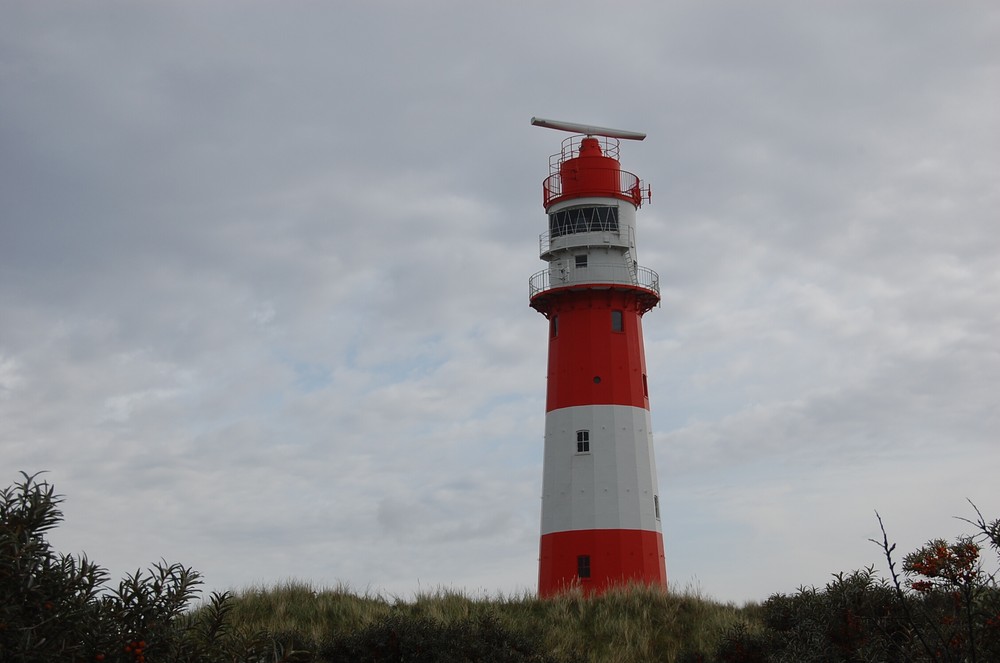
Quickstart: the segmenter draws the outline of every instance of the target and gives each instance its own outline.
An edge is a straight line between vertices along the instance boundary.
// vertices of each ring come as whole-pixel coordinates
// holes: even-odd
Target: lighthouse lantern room
[[[629,583],[666,587],[666,574],[641,322],[644,314],[660,302],[658,274],[638,264],[636,256],[636,212],[650,197],[650,189],[633,174],[620,168],[619,158],[620,139],[643,140],[645,134],[532,117],[532,125],[573,132],[550,159],[548,176],[543,183],[543,204],[548,217],[548,229],[540,237],[540,258],[549,264],[529,279],[530,305],[549,320],[549,340],[539,576],[539,594],[545,598],[579,585],[588,595]]]

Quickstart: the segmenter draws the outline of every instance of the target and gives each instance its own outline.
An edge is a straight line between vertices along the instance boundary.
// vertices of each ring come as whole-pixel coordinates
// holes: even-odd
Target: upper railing
[[[549,171],[550,175],[558,174],[562,163],[567,160],[578,157],[583,139],[588,137],[596,140],[601,149],[603,156],[619,160],[620,141],[614,137],[574,135],[564,139],[561,143],[561,152],[549,156]]]
[[[554,234],[550,231],[539,234],[539,253],[543,260],[550,251],[583,246],[612,246],[630,248],[635,248],[634,229],[630,226],[616,226],[612,228],[598,228],[571,233],[558,231]]]
[[[657,273],[651,269],[639,266],[632,268],[626,265],[618,264],[591,264],[590,269],[600,273],[599,277],[592,279],[582,279],[576,276],[570,278],[569,274],[562,276],[558,275],[553,278],[550,269],[545,269],[531,276],[529,280],[529,298],[533,298],[537,295],[546,291],[564,287],[605,284],[618,285],[629,285],[653,291],[659,297],[660,292],[659,277]]]
[[[608,196],[623,199],[633,203],[637,208],[641,206],[643,199],[648,200],[652,197],[649,185],[644,186],[636,175],[624,170],[610,169],[590,169],[590,172],[599,171],[605,176],[599,179],[606,184],[598,186],[588,185],[585,195]],[[564,195],[563,178],[559,172],[546,178],[543,182],[543,205],[547,207]],[[582,195],[575,192],[572,195]]]
[[[564,163],[581,155],[581,145],[585,139],[596,141],[600,147],[602,156],[619,161],[619,140],[611,137],[575,135],[562,140],[561,151],[549,157],[549,176],[543,181],[543,205],[547,207],[562,197],[578,197],[587,195],[608,196],[626,200],[633,203],[637,208],[641,206],[643,200],[651,201],[651,190],[649,185],[644,185],[635,174],[615,168],[587,167],[586,172],[586,185],[583,190],[575,191],[573,186],[564,186],[562,167]]]

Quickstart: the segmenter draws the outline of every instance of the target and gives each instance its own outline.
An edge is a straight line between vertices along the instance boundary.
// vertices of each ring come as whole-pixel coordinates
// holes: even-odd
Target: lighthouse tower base
[[[667,587],[662,537],[659,532],[640,530],[582,530],[552,533],[541,537],[539,581],[539,593],[544,599],[578,586],[587,594],[599,594],[612,587],[633,584]],[[578,555],[577,551],[590,551],[590,555]]]

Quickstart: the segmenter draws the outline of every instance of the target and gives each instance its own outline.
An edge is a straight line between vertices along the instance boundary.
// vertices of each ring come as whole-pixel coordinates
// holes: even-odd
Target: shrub
[[[45,536],[62,521],[61,496],[56,494],[52,485],[22,471],[22,480],[0,491],[0,660],[7,662],[93,661],[111,663],[143,663],[147,660],[183,663],[198,663],[223,660],[244,661],[264,661],[265,649],[259,636],[231,633],[227,620],[230,598],[228,594],[213,594],[208,605],[194,616],[184,611],[198,593],[199,573],[179,564],[158,563],[145,572],[139,570],[123,579],[114,590],[106,588],[107,572],[84,557],[55,553]]]
[[[976,526],[976,535],[960,537],[953,543],[936,538],[903,558],[903,577],[898,573],[893,555],[895,544],[890,545],[883,525],[883,540],[879,542],[887,561],[898,602],[911,636],[907,652],[915,661],[1000,661],[1000,590],[996,583],[996,575],[984,571],[982,563],[982,548],[979,541],[984,541],[1000,558],[1000,519],[988,523],[973,504],[978,517],[976,521],[964,520]]]
[[[694,649],[681,657],[681,663],[810,663],[848,663],[872,661],[919,663],[928,662],[956,663],[1000,661],[1000,593],[995,574],[985,572],[982,561],[983,543],[1000,556],[1000,520],[987,522],[976,508],[977,520],[966,520],[978,530],[974,536],[961,537],[952,543],[936,538],[903,558],[901,575],[894,558],[895,545],[890,545],[883,526],[883,541],[875,541],[882,549],[889,566],[890,579],[880,578],[873,568],[835,575],[825,588],[802,587],[793,595],[773,594],[762,606],[762,629],[754,630],[741,623],[729,628],[711,655]]]
[[[36,482],[36,477],[23,474],[23,481],[0,491],[0,656],[3,660],[34,661],[89,659],[100,653],[97,626],[102,620],[98,595],[107,577],[105,571],[85,558],[57,554],[52,550],[44,536],[61,522],[62,515],[58,508],[61,498],[47,482]]]
[[[893,589],[878,578],[873,567],[848,574],[840,573],[822,590],[802,588],[794,595],[773,594],[764,604],[764,621],[771,661],[814,661],[845,662],[876,660],[890,661],[902,632]]]

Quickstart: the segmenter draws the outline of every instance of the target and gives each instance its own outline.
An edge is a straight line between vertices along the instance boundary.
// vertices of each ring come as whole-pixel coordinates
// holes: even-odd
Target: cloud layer
[[[742,601],[825,581],[835,572],[878,563],[876,508],[903,550],[961,531],[970,498],[988,515],[1000,514],[993,476],[998,463],[1000,332],[1000,122],[1000,12],[985,4],[882,3],[625,4],[612,15],[598,3],[548,3],[528,9],[447,2],[281,7],[267,3],[10,3],[0,30],[0,444],[7,483],[21,470],[43,470],[66,496],[66,523],[53,537],[66,552],[84,551],[118,575],[163,557],[193,565],[218,589],[297,578],[403,594],[441,585],[487,592],[534,589],[536,570],[544,406],[545,324],[527,305],[527,277],[539,269],[537,237],[546,224],[538,187],[562,135],[528,126],[532,115],[644,130],[645,143],[622,145],[622,165],[653,184],[653,204],[639,212],[639,261],[659,271],[665,300],[644,321],[669,576],[721,599]]]

